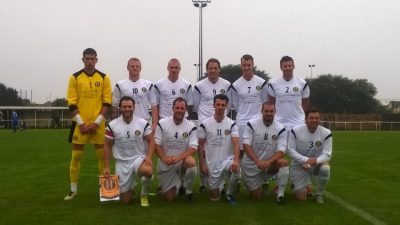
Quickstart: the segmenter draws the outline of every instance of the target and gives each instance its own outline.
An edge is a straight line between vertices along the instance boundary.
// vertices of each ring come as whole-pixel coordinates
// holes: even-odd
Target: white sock
[[[284,196],[284,194],[289,177],[289,167],[283,167],[281,168],[280,168],[277,174],[278,192],[277,198],[278,197]]]
[[[186,189],[186,193],[188,194],[192,193],[194,179],[195,179],[197,173],[197,169],[195,165],[194,167],[188,168],[186,170],[184,178],[184,181]]]
[[[77,192],[77,183],[72,183],[70,184],[71,192]]]
[[[227,196],[229,194],[232,194],[236,192],[237,191],[237,187],[240,180],[241,175],[240,171],[237,173],[231,173],[231,175],[229,181],[228,188],[226,192]]]
[[[322,196],[324,190],[330,178],[330,165],[321,165],[319,172],[317,176],[317,182],[316,195],[318,195]]]

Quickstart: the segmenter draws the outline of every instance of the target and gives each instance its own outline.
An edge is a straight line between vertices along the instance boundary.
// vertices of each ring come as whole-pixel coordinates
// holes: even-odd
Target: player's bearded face
[[[130,101],[123,101],[121,106],[121,110],[122,116],[126,119],[130,119],[132,117],[134,109],[134,106],[132,102]]]
[[[314,112],[316,113],[309,113],[306,118],[306,123],[308,128],[310,132],[314,132],[317,128],[320,122],[320,116],[319,112]]]
[[[274,107],[271,105],[266,105],[268,106],[264,106],[263,109],[262,113],[263,115],[263,119],[265,123],[270,124],[272,123],[274,119],[275,111]]]
[[[185,102],[178,102],[180,101],[176,102],[173,108],[173,118],[175,122],[181,122],[183,119],[185,115],[186,111],[186,107]]]

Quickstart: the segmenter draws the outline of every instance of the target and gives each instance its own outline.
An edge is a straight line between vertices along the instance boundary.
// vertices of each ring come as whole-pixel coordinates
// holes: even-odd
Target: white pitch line
[[[367,212],[352,205],[346,201],[342,199],[327,191],[326,192],[325,190],[324,195],[338,204],[342,206],[352,212],[361,217],[367,221],[374,225],[386,225],[386,223],[374,217]]]

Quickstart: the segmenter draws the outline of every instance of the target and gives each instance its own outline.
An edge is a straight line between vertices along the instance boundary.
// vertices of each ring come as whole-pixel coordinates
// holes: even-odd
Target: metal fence
[[[321,125],[328,128],[332,130],[341,130],[348,131],[346,130],[352,131],[356,130],[363,131],[400,131],[400,122],[373,121],[357,122],[339,122],[325,121],[321,121]],[[27,119],[29,120],[24,120],[19,123],[19,127],[25,122],[28,129],[43,128],[47,129],[56,128],[69,128],[71,125],[71,119],[61,119],[58,124],[52,119]],[[0,123],[0,128],[6,129],[7,128],[11,128],[11,120],[5,120]]]
[[[355,131],[353,130],[366,131],[399,131],[400,129],[400,122],[396,122],[376,121],[354,122],[339,122],[325,121],[321,121],[321,125],[328,128],[332,130],[343,130],[345,131],[350,130]]]

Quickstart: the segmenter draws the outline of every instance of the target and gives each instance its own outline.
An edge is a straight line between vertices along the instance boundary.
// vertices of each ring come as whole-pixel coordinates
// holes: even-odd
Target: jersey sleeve
[[[279,128],[281,128],[278,133],[278,140],[277,147],[276,151],[280,151],[284,153],[288,152],[287,151],[287,148],[288,142],[286,129],[282,127]]]
[[[104,78],[103,98],[103,105],[109,105],[109,107],[112,103],[112,98],[111,83],[110,79],[108,75],[107,74]]]
[[[254,128],[253,127],[249,121],[245,127],[245,129],[243,135],[243,144],[251,145],[253,141]]]
[[[159,88],[155,83],[154,88],[155,90],[154,91],[156,98],[157,105],[160,105],[160,93]]]
[[[237,113],[238,109],[238,105],[239,105],[238,103],[239,99],[237,91],[233,85],[231,87],[231,100],[232,104],[231,105],[236,111]]]
[[[112,140],[113,140],[115,139],[114,134],[110,125],[110,124],[106,126],[105,133],[105,138]]]
[[[297,163],[298,164],[304,164],[308,159],[308,158],[298,153],[296,149],[297,147],[296,133],[295,133],[292,128],[289,135],[288,146],[288,153],[291,159]]]
[[[268,88],[267,86],[268,94],[269,96],[276,97],[275,91],[274,91],[272,83],[268,83]]]
[[[146,136],[152,133],[152,131],[151,127],[147,121],[146,122],[144,128],[143,134],[145,134],[142,136]]]
[[[229,99],[227,107],[227,113],[229,113],[230,109],[231,111],[232,105],[232,89],[230,84],[225,94],[228,98]]]
[[[206,135],[205,126],[202,122],[199,127],[198,134],[198,138],[201,139],[205,139],[206,137]]]
[[[330,133],[325,139],[323,143],[322,154],[316,159],[316,163],[318,164],[327,162],[331,159],[332,151],[332,133]]]
[[[265,81],[262,86],[261,93],[262,103],[268,101],[268,83]]]
[[[309,98],[310,94],[310,89],[308,84],[306,82],[302,92],[302,98]]]
[[[113,91],[112,98],[112,106],[116,108],[119,108],[119,102],[121,98],[121,93],[120,88],[118,84],[116,84]]]
[[[68,84],[67,95],[68,107],[69,105],[70,109],[75,108],[77,108],[78,95],[77,94],[77,82],[75,77],[74,76],[70,76]]]
[[[193,96],[192,87],[190,83],[189,82],[186,94],[186,98],[185,98],[187,102],[188,105],[193,105]]]
[[[193,126],[193,127],[189,133],[189,147],[192,148],[196,149],[197,151],[198,146],[198,142],[197,131],[196,126]]]
[[[238,127],[235,122],[234,124],[233,122],[231,129],[231,137],[239,137],[239,134]]]
[[[162,127],[161,126],[159,122],[158,124],[155,131],[154,138],[155,144],[159,145],[160,146],[162,145],[163,137]]]
[[[150,106],[152,107],[157,106],[158,102],[157,104],[157,98],[155,89],[155,85],[152,83],[151,82],[150,87],[148,93],[148,97]]]
[[[199,107],[201,94],[199,89],[197,85],[195,85],[193,91],[192,95],[193,101],[193,108],[195,112],[197,112]]]

